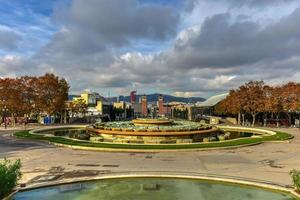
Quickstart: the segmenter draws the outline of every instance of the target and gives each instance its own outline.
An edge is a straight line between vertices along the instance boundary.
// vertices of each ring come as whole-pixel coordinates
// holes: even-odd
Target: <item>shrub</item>
[[[4,160],[1,164],[0,162],[0,199],[4,198],[6,196],[10,193],[11,193],[13,189],[17,184],[18,181],[21,177],[21,170],[20,172],[21,166],[21,162],[19,159],[17,160],[13,163],[9,160],[5,159]]]
[[[213,137],[209,137],[209,141],[217,141],[217,137],[211,136]]]
[[[296,191],[300,192],[300,170],[296,170],[294,169],[290,171],[290,173],[293,183],[294,186]]]
[[[217,136],[219,140],[219,141],[223,141],[226,140],[225,135],[219,135]]]
[[[75,139],[84,140],[89,140],[90,139],[90,135],[85,133],[75,133],[74,136]]]
[[[231,139],[231,133],[229,132],[225,132],[224,136],[225,140]]]

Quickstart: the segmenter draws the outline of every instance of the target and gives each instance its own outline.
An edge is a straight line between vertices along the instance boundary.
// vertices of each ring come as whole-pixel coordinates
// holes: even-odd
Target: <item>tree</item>
[[[59,112],[62,120],[62,114],[65,110],[65,103],[68,98],[68,92],[69,88],[68,84],[65,79],[61,79],[53,74],[45,74],[44,76],[38,77],[28,76],[24,76],[17,78],[0,78],[0,109],[7,109],[8,113],[12,118],[12,121],[15,126],[15,117],[20,116],[29,116],[34,113],[38,114],[45,113],[49,115],[57,115]]]
[[[264,81],[251,81],[247,83],[234,90],[231,90],[228,96],[222,101],[218,104],[216,108],[216,112],[220,114],[231,114],[238,115],[239,123],[240,125],[240,116],[242,116],[244,126],[244,118],[246,113],[251,114],[252,118],[252,126],[254,126],[257,114],[262,113],[264,120],[264,125],[266,125],[268,114],[276,115],[277,121],[277,126],[279,126],[279,121],[278,121],[280,113],[285,112],[289,119],[290,125],[292,120],[292,114],[299,113],[300,109],[300,83],[291,82],[281,86],[271,86],[265,85]]]
[[[87,111],[88,106],[83,99],[77,99],[79,100],[67,102],[66,108],[70,113],[72,118],[73,116],[74,118],[74,114],[79,115],[77,114],[85,115],[85,114]]]
[[[234,115],[236,115],[238,119],[238,124],[241,125],[241,116],[243,119],[243,125],[244,123],[244,110],[243,108],[244,104],[242,100],[245,99],[241,96],[243,95],[240,91],[236,90],[230,90],[229,95],[223,100],[218,104],[215,111],[220,114],[224,114],[228,113]]]
[[[281,92],[281,88],[279,87],[264,86],[264,105],[263,110],[265,118],[265,122],[267,121],[267,114],[270,113],[272,117],[272,119],[275,114],[277,120],[279,119],[279,115],[283,110],[283,100]],[[277,126],[279,126],[279,125],[278,121],[277,122]],[[263,124],[265,125],[267,124]]]
[[[291,123],[291,113],[296,112],[298,112],[300,109],[300,85],[299,83],[289,82],[281,87],[281,95],[283,107],[283,110],[287,113],[289,121],[290,125]]]
[[[22,107],[20,108],[24,114],[28,115],[29,116],[33,113],[39,112],[38,111],[36,108],[36,101],[39,94],[37,90],[37,85],[36,87],[37,82],[37,78],[36,77],[24,76],[19,78],[18,78],[21,89],[20,88],[21,95],[21,99],[20,99],[17,101],[21,101]]]
[[[7,109],[8,113],[12,116],[13,121],[12,122],[14,126],[15,124],[15,116],[17,116],[19,114],[24,114],[24,110],[21,108],[24,108],[21,101],[22,97],[22,89],[20,81],[21,80],[9,78],[4,78],[6,79],[1,79],[1,83],[0,92],[2,96],[2,107]]]
[[[48,115],[53,115],[59,112],[62,112],[65,108],[65,102],[67,101],[68,97],[68,93],[69,87],[65,79],[61,79],[53,74],[46,74],[43,76],[38,78],[37,84],[37,88],[39,95],[36,102],[37,106],[40,110],[44,112]]]
[[[263,81],[249,81],[249,82],[239,87],[239,91],[240,91],[242,97],[241,100],[243,103],[244,110],[252,115],[252,126],[254,126],[255,125],[256,117],[257,114],[263,111],[264,105],[264,97],[265,99],[264,93],[264,89],[263,89],[265,85]]]
[[[22,175],[20,170],[21,168],[21,162],[20,160],[16,160],[13,164],[12,162],[6,159],[3,159],[5,160],[1,163],[0,164],[0,199],[1,199],[8,195],[12,192],[13,188],[17,185],[18,180],[20,179]]]

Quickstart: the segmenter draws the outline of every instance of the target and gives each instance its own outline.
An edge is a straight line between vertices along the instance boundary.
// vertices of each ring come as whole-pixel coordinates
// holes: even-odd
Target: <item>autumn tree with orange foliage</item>
[[[54,115],[58,113],[58,112],[62,113],[65,108],[65,103],[68,98],[68,92],[69,88],[68,84],[65,79],[57,77],[53,74],[46,74],[43,76],[37,77],[29,76],[25,76],[17,78],[6,78],[0,79],[0,109],[6,108],[9,114],[13,119],[17,116],[29,116],[32,114],[41,114]]]
[[[270,86],[265,86],[264,88],[265,98],[263,111],[264,113],[264,126],[266,126],[266,123],[268,114],[270,114],[272,119],[275,115],[276,116],[277,122],[277,126],[279,126],[279,124],[278,122],[280,113],[283,111],[283,99],[282,88],[279,86],[272,87]]]
[[[238,117],[238,124],[240,125],[242,124],[241,117],[244,119],[244,115],[245,113],[243,109],[243,103],[241,100],[242,98],[241,93],[238,92],[238,90],[230,90],[229,95],[222,101],[218,104],[216,108],[216,112],[219,114],[228,114],[237,115]],[[244,124],[244,120],[243,121]]]
[[[250,114],[252,117],[252,126],[255,126],[256,117],[259,113],[263,114],[264,121],[264,125],[266,125],[268,115],[274,116],[275,114],[277,121],[277,126],[279,125],[278,122],[280,113],[286,113],[291,125],[291,114],[296,113],[300,111],[300,84],[298,83],[291,82],[281,86],[274,86],[274,87],[266,85],[263,81],[251,81],[241,86],[235,90],[231,90],[228,96],[222,101],[219,104],[216,108],[217,113],[222,114],[230,114],[237,115],[239,124],[244,125],[244,118],[245,114]],[[243,117],[242,124],[240,117]]]
[[[283,111],[286,113],[287,113],[290,124],[291,122],[291,113],[298,112],[300,109],[300,85],[299,83],[289,82],[281,87],[281,94],[283,107]]]
[[[42,111],[49,115],[53,115],[58,112],[61,112],[65,107],[65,102],[67,101],[68,97],[68,91],[69,87],[65,79],[60,79],[56,76],[52,74],[45,74],[45,75],[38,78],[36,86],[39,94],[36,101],[36,106]]]
[[[252,126],[256,125],[255,124],[257,114],[258,114],[263,111],[264,105],[265,104],[264,87],[265,86],[263,81],[251,81],[242,86],[241,85],[239,89],[243,97],[244,98],[240,100],[243,102],[245,112],[246,112],[252,115]]]
[[[14,117],[20,114],[24,114],[23,110],[19,108],[23,108],[22,101],[19,100],[23,97],[22,96],[20,82],[18,79],[9,78],[5,78],[0,80],[0,87],[1,101],[1,105],[2,109],[7,109],[13,118],[14,120]],[[15,124],[15,122],[13,119],[12,123]]]

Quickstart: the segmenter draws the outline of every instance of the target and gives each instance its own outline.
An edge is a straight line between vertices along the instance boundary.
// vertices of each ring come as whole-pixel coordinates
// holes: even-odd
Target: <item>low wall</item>
[[[46,133],[44,134],[42,132],[57,130],[70,129],[85,129],[95,134],[90,137],[90,142],[95,143],[106,143],[129,144],[183,144],[200,143],[205,142],[204,139],[210,139],[213,135],[215,138],[220,130],[224,131],[237,132],[250,132],[258,135],[265,136],[275,135],[277,132],[262,129],[245,127],[225,126],[218,126],[208,130],[185,132],[175,132],[176,134],[169,132],[160,132],[156,133],[146,132],[134,132],[116,131],[100,130],[92,128],[82,125],[71,125],[69,126],[65,126],[49,127],[32,130],[31,129],[30,133],[35,134],[47,135]],[[79,139],[69,138],[67,139],[73,140],[77,140]],[[234,137],[229,140],[235,139]],[[48,134],[52,137],[53,135]],[[213,140],[209,142],[213,142]]]
[[[262,135],[275,135],[276,133],[276,132],[269,130],[262,129],[258,128],[245,127],[231,126],[217,126],[217,128],[218,128],[225,131],[229,131],[244,132],[249,132]]]
[[[92,177],[83,177],[59,180],[47,182],[43,182],[30,184],[23,188],[17,188],[17,190],[7,198],[3,198],[6,200],[9,200],[12,196],[18,192],[27,191],[48,187],[69,184],[91,181],[106,180],[106,179],[137,178],[169,178],[188,179],[192,179],[201,181],[211,181],[216,184],[220,183],[233,184],[235,185],[255,187],[257,189],[264,189],[271,190],[274,192],[279,192],[287,194],[296,199],[300,198],[300,194],[296,193],[293,189],[289,188],[285,185],[278,184],[271,182],[260,180],[235,176],[231,176],[210,174],[205,174],[193,172],[187,172],[165,171],[156,172],[152,171],[142,171],[138,172],[126,171],[122,171],[120,172],[116,172],[104,174]]]
[[[57,130],[67,129],[71,128],[74,129],[79,128],[77,129],[83,128],[81,129],[88,127],[85,125],[68,125],[66,126],[58,126],[46,127],[35,129],[29,131],[29,133],[34,134],[39,134],[40,132]]]

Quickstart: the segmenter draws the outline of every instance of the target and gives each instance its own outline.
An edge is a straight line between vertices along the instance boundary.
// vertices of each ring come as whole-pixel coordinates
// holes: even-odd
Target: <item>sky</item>
[[[300,0],[294,0],[41,0],[0,0],[0,77],[16,77],[26,75],[39,76],[49,72],[65,78],[70,83],[70,93],[77,94],[85,90],[98,92],[104,96],[128,95],[131,90],[136,90],[140,93],[164,93],[183,97],[198,96],[205,97],[226,92],[250,80],[262,80],[271,85],[276,85],[300,80]]]

